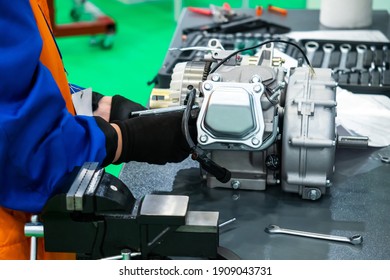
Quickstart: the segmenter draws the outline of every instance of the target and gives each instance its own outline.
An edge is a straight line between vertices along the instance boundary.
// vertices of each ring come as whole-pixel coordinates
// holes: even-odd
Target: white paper
[[[77,115],[92,116],[93,116],[92,105],[92,88],[88,88],[81,90],[72,94],[72,99],[75,109]]]
[[[336,92],[337,110],[336,125],[341,126],[353,136],[365,136],[369,137],[369,146],[374,147],[384,147],[390,145],[390,98],[384,95],[366,94],[355,94],[347,90],[338,87]]]

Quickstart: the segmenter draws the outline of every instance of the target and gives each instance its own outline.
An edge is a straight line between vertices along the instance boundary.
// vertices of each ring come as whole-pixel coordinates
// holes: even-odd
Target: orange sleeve
[[[74,115],[75,113],[65,69],[63,63],[60,52],[54,38],[54,36],[51,30],[49,11],[46,0],[30,0],[30,2],[36,21],[39,30],[42,38],[43,44],[42,50],[40,58],[42,64],[48,68],[57,84],[66,103],[67,110]]]

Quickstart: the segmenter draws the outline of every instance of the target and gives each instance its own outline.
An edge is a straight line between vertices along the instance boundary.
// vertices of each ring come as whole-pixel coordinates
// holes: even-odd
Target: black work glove
[[[99,102],[104,95],[100,94],[100,93],[93,91],[92,92],[92,111],[96,111],[99,106]]]
[[[127,162],[132,161],[145,162],[153,164],[164,164],[168,162],[180,162],[187,158],[191,151],[189,146],[182,132],[182,120],[183,112],[172,112],[155,115],[149,115],[141,116],[122,121],[113,121],[120,127],[122,134],[122,143],[123,141],[122,153],[119,159],[116,163]],[[195,139],[196,127],[191,124],[190,129],[191,133]]]
[[[132,101],[122,96],[118,95],[114,95],[112,98],[112,101],[110,113],[110,122],[116,121],[119,120],[125,120],[131,118],[132,116],[131,117],[132,112],[146,110],[146,108],[138,103]]]
[[[132,101],[120,95],[113,95],[112,100],[110,112],[110,119],[109,121],[111,122],[119,120],[125,120],[131,118],[131,112],[146,110],[146,108],[138,103]],[[105,96],[97,92],[93,92],[92,95],[92,110],[94,111],[98,108],[98,104],[100,100],[100,99]]]

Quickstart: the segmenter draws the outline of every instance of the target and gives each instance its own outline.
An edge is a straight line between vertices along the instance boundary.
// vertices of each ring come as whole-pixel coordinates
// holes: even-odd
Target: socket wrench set
[[[390,43],[376,42],[314,40],[305,40],[299,40],[299,43],[304,49],[309,60],[314,68],[331,68],[334,72],[334,77],[340,87],[347,89],[355,93],[362,93],[383,94],[390,97]],[[291,53],[286,53],[297,59],[302,58],[302,54],[291,48]]]

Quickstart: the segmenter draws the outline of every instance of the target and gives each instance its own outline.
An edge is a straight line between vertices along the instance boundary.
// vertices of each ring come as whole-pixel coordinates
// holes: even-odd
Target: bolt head
[[[258,140],[255,136],[254,139],[253,137],[251,141],[252,143],[252,144],[256,146],[260,144],[259,138]]]
[[[253,83],[257,83],[261,82],[261,78],[257,75],[253,75],[251,78],[250,82]]]
[[[317,195],[317,191],[313,190],[312,190],[309,192],[309,196],[311,200],[316,200]]]
[[[316,200],[320,198],[321,196],[321,192],[317,189],[311,189],[308,193],[308,198],[312,200]]]
[[[240,181],[236,180],[232,180],[234,181],[231,181],[231,185],[233,189],[239,189],[241,184]]]
[[[212,89],[212,85],[209,83],[205,83],[204,85],[204,89],[207,90],[211,90]]]
[[[262,87],[258,84],[253,87],[253,91],[257,93],[261,91]]]
[[[208,136],[206,135],[201,135],[199,139],[200,141],[200,142],[204,143],[208,140]]]
[[[217,74],[215,74],[211,76],[211,80],[215,82],[217,82],[221,80],[221,77]]]

